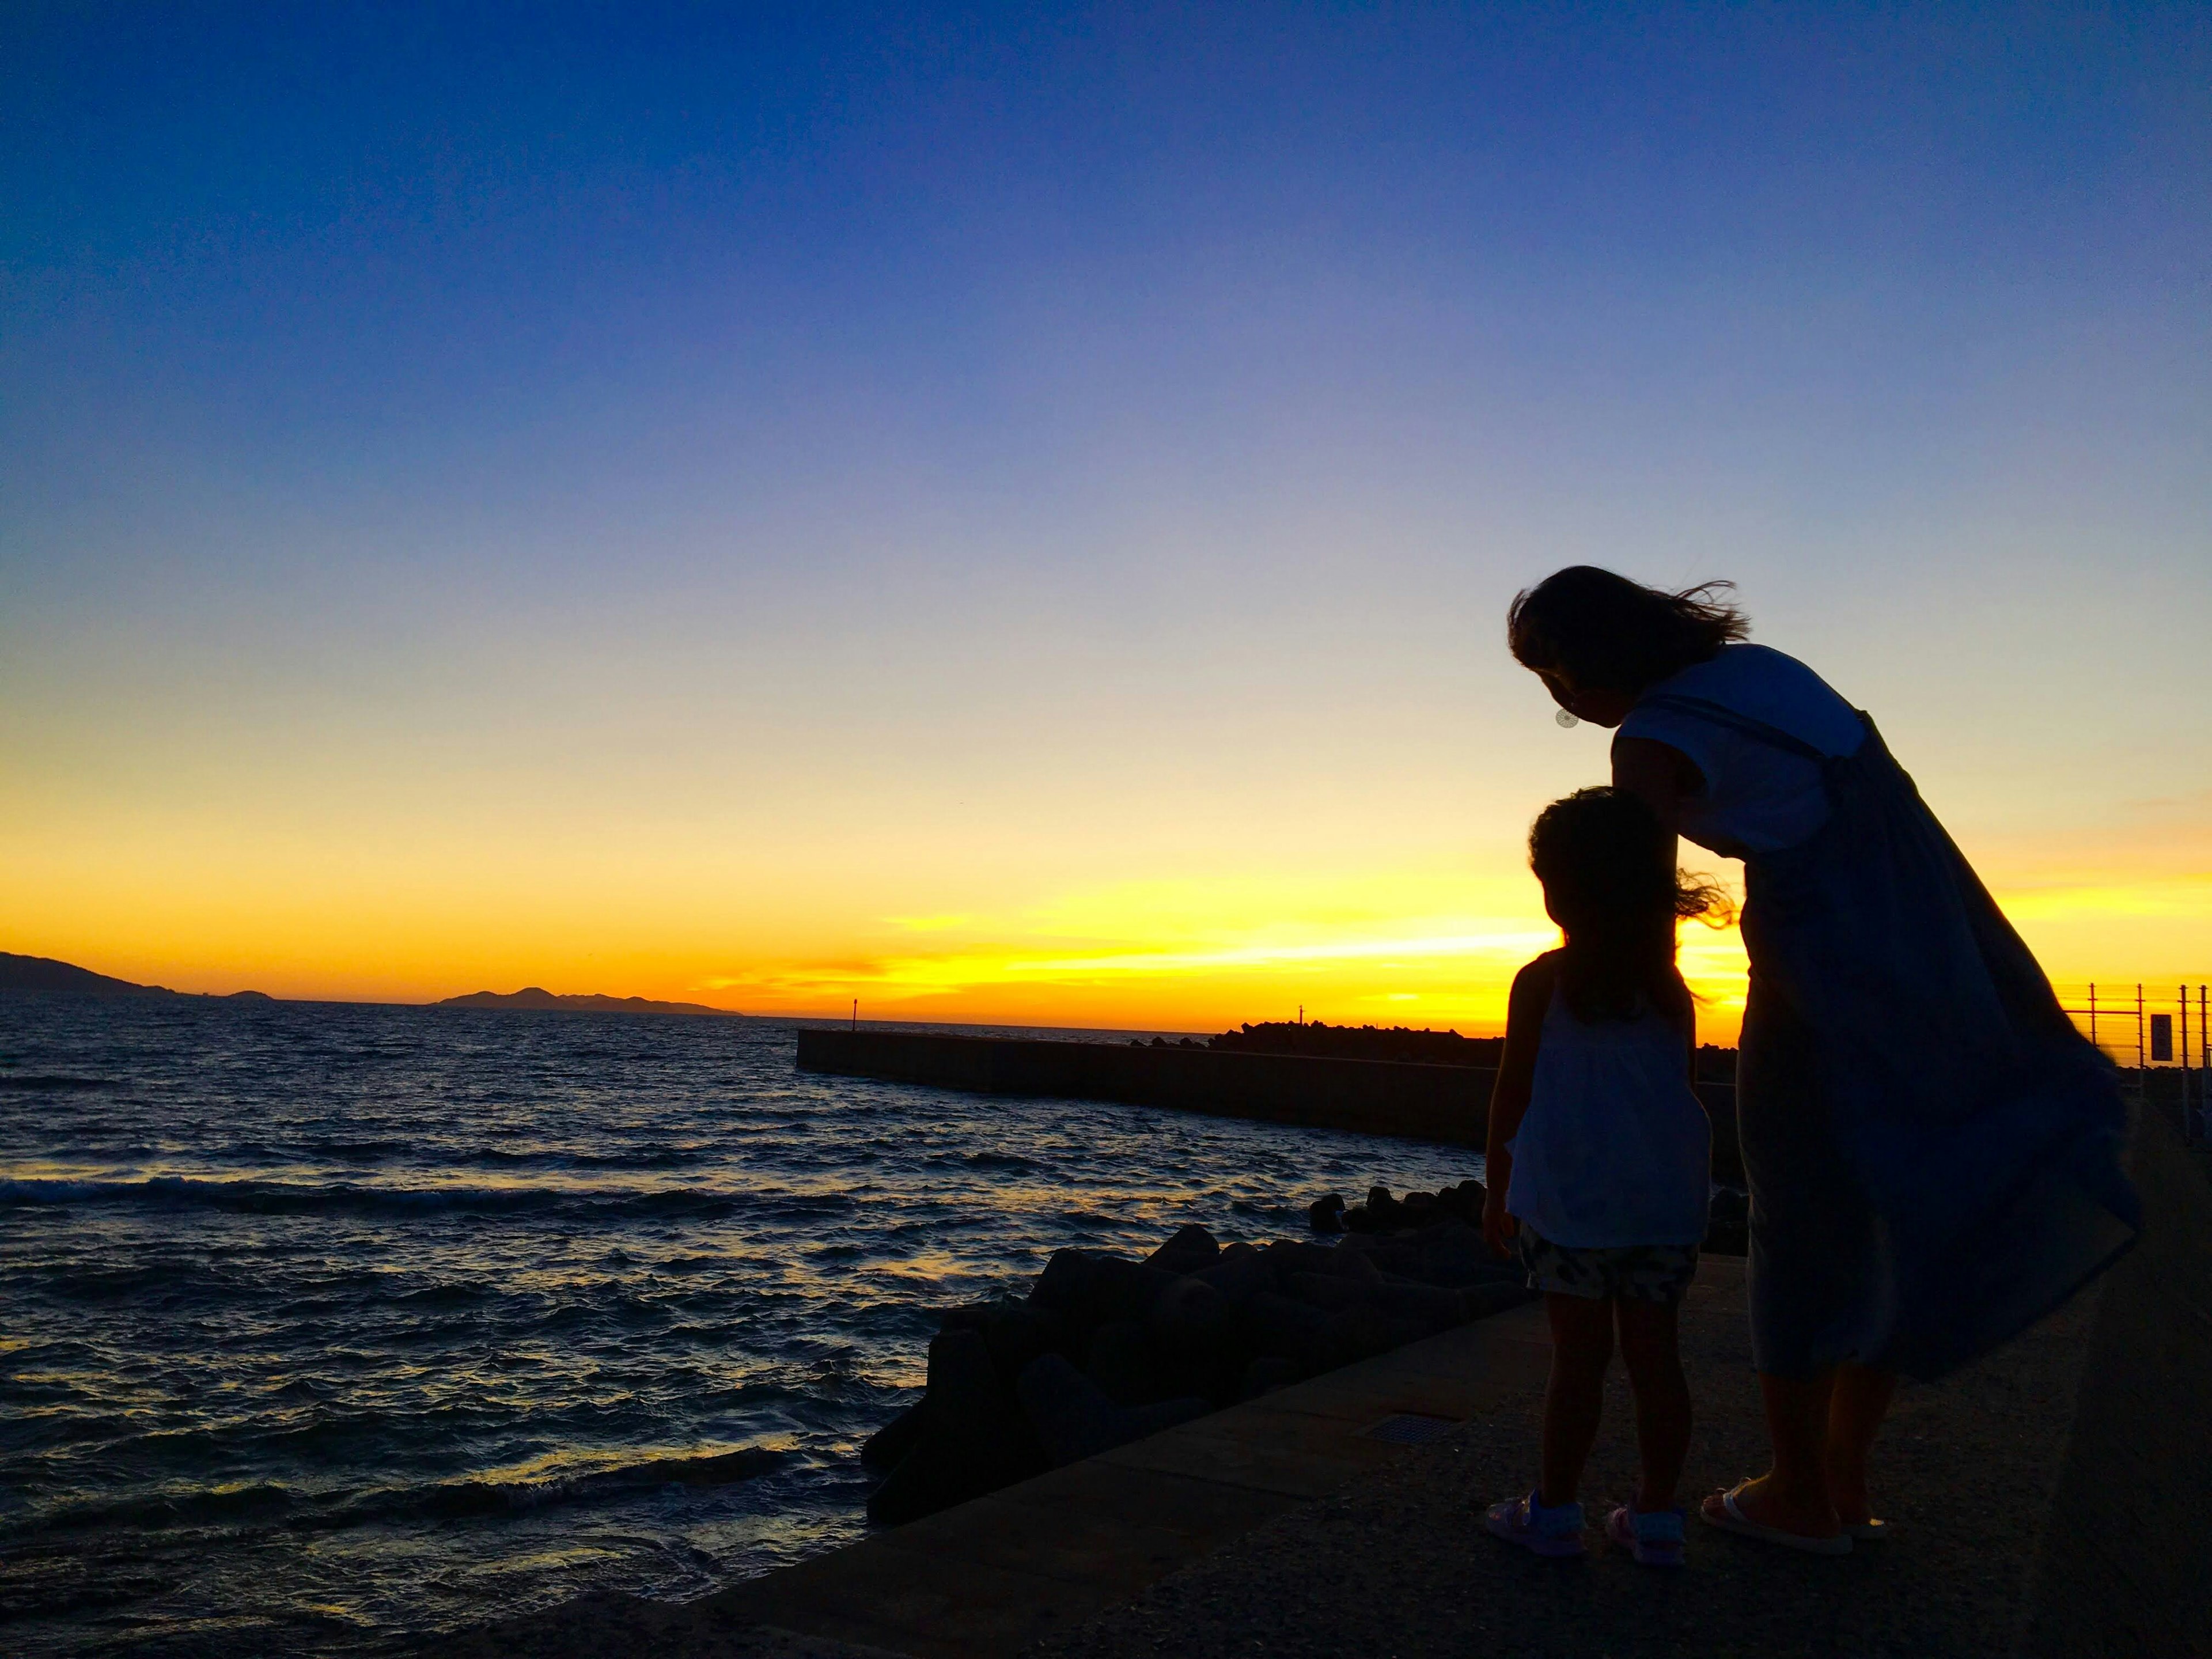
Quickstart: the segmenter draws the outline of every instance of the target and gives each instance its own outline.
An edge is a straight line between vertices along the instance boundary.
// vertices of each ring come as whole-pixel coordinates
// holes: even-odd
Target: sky
[[[0,946],[179,988],[398,1002],[522,986],[684,999],[754,1012],[1199,1030],[1288,1016],[1495,1030],[1514,969],[1553,942],[1522,848],[1534,811],[1607,770],[1604,732],[1565,729],[1502,643],[1509,599],[1559,565],[1594,562],[1664,586],[1731,577],[1760,641],[1803,659],[1864,708],[2059,981],[2212,977],[2212,18],[2201,6],[11,6],[0,32]],[[1716,1040],[1732,1036],[1743,960],[1735,933],[1691,927],[1682,956]]]

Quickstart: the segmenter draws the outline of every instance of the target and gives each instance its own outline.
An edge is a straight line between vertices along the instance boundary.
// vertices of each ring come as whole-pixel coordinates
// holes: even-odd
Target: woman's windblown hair
[[[1531,866],[1544,889],[1547,908],[1565,934],[1559,985],[1571,1013],[1584,1020],[1632,1018],[1644,1006],[1676,1017],[1687,1017],[1691,998],[1676,967],[1676,922],[1693,915],[1724,922],[1730,912],[1724,893],[1674,868],[1667,856],[1668,838],[1656,813],[1641,799],[1617,788],[1591,787],[1547,805],[1532,825],[1529,840]]]
[[[1597,567],[1574,566],[1560,570],[1515,597],[1508,613],[1508,641],[1515,659],[1531,670],[1564,672],[1579,689],[1605,689],[1633,695],[1748,636],[1745,614],[1723,599],[1734,584],[1718,580],[1675,592],[1649,587]]]

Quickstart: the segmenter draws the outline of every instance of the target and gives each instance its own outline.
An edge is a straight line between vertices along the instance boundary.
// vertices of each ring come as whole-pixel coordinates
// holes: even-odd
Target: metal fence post
[[[2147,1065],[2145,1049],[2144,1006],[2142,984],[2138,983],[2136,988],[2136,1021],[2137,1034],[2137,1051],[2136,1083],[2139,1097],[2143,1094],[2147,1083]]]

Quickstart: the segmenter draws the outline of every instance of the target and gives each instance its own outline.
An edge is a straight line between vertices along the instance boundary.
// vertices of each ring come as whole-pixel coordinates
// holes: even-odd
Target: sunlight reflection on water
[[[920,1384],[926,1340],[943,1308],[1024,1285],[1052,1249],[1073,1243],[1142,1252],[1187,1220],[1233,1238],[1294,1232],[1316,1192],[1456,1181],[1480,1161],[1453,1149],[1085,1103],[1005,1100],[796,1073],[788,1027],[746,1021],[292,1005],[101,1004],[0,1000],[0,1072],[98,1085],[0,1092],[0,1583],[10,1651],[340,1652],[611,1588],[681,1597],[858,1536],[865,1490],[856,1446]]]

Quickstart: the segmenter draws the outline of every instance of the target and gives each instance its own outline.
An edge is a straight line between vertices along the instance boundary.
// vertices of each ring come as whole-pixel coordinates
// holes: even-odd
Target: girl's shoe
[[[1607,1534],[1613,1543],[1628,1550],[1638,1565],[1679,1568],[1684,1565],[1686,1515],[1680,1507],[1652,1512],[1638,1512],[1626,1504],[1613,1509],[1607,1522]]]
[[[1485,1528],[1493,1535],[1544,1557],[1559,1559],[1580,1558],[1585,1553],[1582,1534],[1585,1517],[1580,1502],[1549,1508],[1541,1505],[1535,1491],[1525,1497],[1491,1505],[1484,1515]]]

